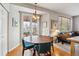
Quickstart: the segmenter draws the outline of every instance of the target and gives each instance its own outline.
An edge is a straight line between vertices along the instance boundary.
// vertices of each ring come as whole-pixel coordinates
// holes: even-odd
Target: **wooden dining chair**
[[[28,49],[30,49],[34,47],[34,44],[33,44],[29,42],[24,41],[26,40],[22,40],[23,49],[22,52],[22,56],[24,56],[24,51]]]
[[[37,54],[40,56],[42,55],[46,56],[50,56],[51,54],[51,43],[39,43],[36,47]]]

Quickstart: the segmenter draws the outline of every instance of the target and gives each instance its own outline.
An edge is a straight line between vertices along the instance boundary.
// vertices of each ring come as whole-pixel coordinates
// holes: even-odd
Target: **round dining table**
[[[42,35],[38,36],[36,35],[34,36],[28,36],[24,38],[25,41],[30,42],[34,44],[45,43],[52,42],[53,41],[50,36],[40,36]]]
[[[25,37],[25,39],[26,41],[34,44],[34,45],[38,45],[42,43],[51,43],[53,41],[50,36],[43,36],[39,35],[41,36],[33,35],[35,36],[31,36]],[[34,49],[34,54],[32,55],[35,55],[35,51]]]

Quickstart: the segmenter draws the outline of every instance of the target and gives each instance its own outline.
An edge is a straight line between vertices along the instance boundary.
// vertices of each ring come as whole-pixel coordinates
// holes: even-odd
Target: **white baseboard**
[[[14,47],[10,49],[9,49],[8,53],[9,52],[13,50],[20,45],[20,43],[18,44]]]

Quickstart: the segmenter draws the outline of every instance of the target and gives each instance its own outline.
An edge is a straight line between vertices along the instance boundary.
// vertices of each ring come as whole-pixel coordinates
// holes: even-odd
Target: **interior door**
[[[8,17],[7,19],[8,13],[7,12],[1,4],[0,5],[0,55],[4,56],[5,54],[6,56],[7,50],[7,23],[8,19],[7,21]]]

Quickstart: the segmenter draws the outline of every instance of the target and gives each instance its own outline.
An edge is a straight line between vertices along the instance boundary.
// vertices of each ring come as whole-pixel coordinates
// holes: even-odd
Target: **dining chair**
[[[35,45],[29,42],[26,42],[26,41],[22,39],[23,50],[22,51],[22,56],[24,56],[24,51],[28,49],[32,49],[34,46]]]
[[[41,56],[42,55],[47,56],[51,55],[51,43],[50,42],[48,43],[40,43],[35,47],[38,55]]]

